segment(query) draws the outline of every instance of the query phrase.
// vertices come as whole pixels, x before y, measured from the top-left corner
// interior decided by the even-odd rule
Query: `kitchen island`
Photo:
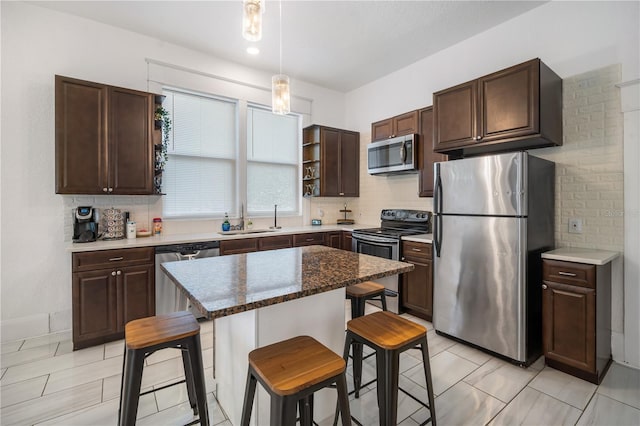
[[[414,265],[322,246],[303,247],[208,258],[185,262],[171,262],[162,264],[162,269],[200,312],[208,318],[215,319],[215,375],[218,400],[233,424],[239,424],[246,378],[248,353],[253,349],[298,335],[310,335],[337,353],[342,353],[345,316],[344,306],[345,292],[344,287],[366,281],[411,271]],[[319,392],[315,400],[315,417],[320,420],[331,415],[335,406],[335,390],[325,390]],[[252,421],[269,418],[269,406],[267,394],[260,389]]]

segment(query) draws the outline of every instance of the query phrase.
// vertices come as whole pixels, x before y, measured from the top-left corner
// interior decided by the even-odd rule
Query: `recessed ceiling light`
[[[246,49],[247,53],[251,55],[255,55],[259,54],[259,50],[258,48],[254,46],[251,46]]]

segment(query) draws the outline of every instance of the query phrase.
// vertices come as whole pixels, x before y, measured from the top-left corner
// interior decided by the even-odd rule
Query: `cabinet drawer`
[[[254,252],[258,250],[258,238],[250,238],[244,239],[221,241],[220,244],[220,255],[225,255],[245,253]]]
[[[73,272],[92,270],[135,265],[154,263],[154,249],[151,247],[142,247],[129,249],[96,251],[77,253],[73,253],[72,260],[72,268]]]
[[[259,238],[259,243],[258,243],[260,252],[261,251],[288,248],[292,247],[292,239],[291,235],[280,235],[278,236],[265,237]]]
[[[409,261],[414,260],[418,261],[418,262],[432,259],[432,244],[414,242],[410,241],[402,241],[402,254],[403,258]]]
[[[324,233],[306,233],[304,234],[297,234],[293,235],[293,239],[294,247],[297,247],[311,245],[324,245]]]
[[[592,265],[570,262],[543,259],[543,280],[559,283],[595,289],[596,278],[596,266]]]

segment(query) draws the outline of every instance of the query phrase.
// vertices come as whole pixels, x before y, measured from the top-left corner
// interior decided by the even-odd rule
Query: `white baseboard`
[[[34,337],[50,333],[49,322],[49,314],[42,313],[23,317],[7,319],[0,322],[1,341],[4,342]]]

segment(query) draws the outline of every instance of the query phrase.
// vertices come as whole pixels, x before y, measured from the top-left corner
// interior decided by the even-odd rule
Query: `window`
[[[173,131],[170,145],[168,149],[168,160],[163,174],[164,210],[163,214],[167,217],[218,217],[229,211],[235,211],[237,189],[236,184],[237,154],[237,103],[219,99],[176,92],[165,91],[166,98],[163,105],[171,114]]]
[[[247,105],[242,102],[169,90],[162,93],[167,96],[163,105],[170,113],[173,128],[167,163],[163,175],[163,191],[166,195],[163,200],[163,215],[168,218],[205,217],[221,217],[226,211],[233,215],[242,200],[246,200],[246,216],[272,215],[274,204],[278,204],[278,213],[298,214],[300,202],[299,194],[300,144],[300,118],[296,115],[279,116],[258,105]],[[246,140],[240,142],[237,122],[244,123],[246,117]]]
[[[250,105],[247,110],[247,210],[251,214],[269,213],[273,211],[274,204],[278,204],[278,211],[285,213],[297,213],[299,204],[299,180],[298,176],[299,166],[299,126],[298,117],[291,115],[282,116],[274,114],[269,110]]]

